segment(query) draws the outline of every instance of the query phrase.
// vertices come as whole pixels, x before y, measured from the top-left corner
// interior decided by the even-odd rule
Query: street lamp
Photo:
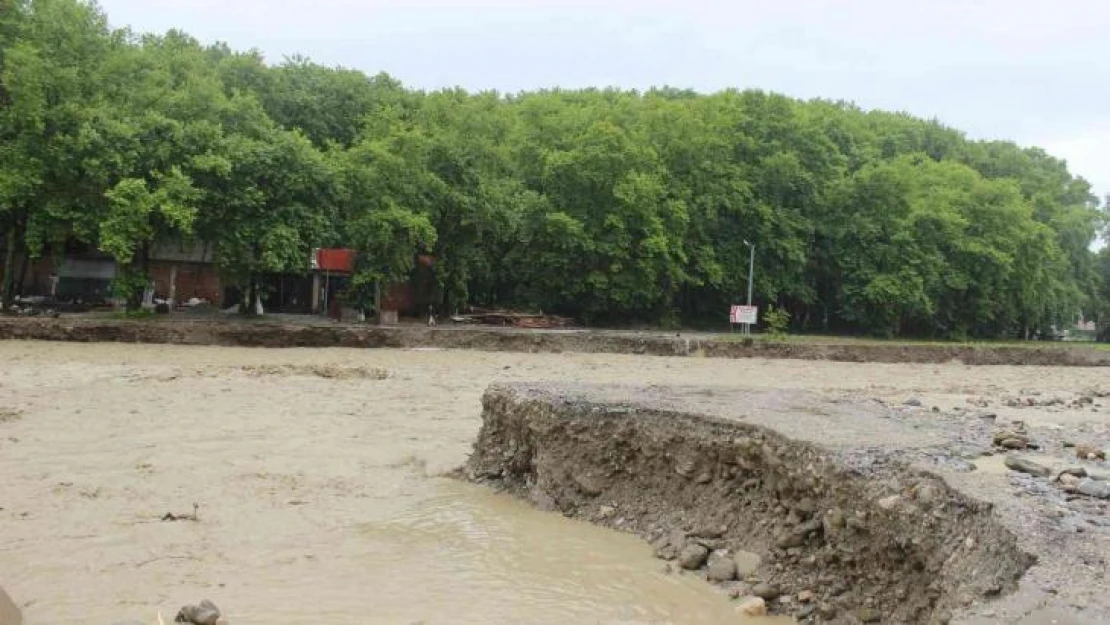
[[[755,248],[754,244],[745,239],[742,242],[750,248],[750,255],[748,283],[747,306],[752,306],[753,294],[754,258]],[[751,324],[746,324],[746,333],[750,335],[750,330]]]

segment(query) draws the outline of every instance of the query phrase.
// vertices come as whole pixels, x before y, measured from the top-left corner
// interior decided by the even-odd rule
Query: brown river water
[[[1043,370],[993,367],[973,382],[963,366],[912,366],[658,358],[637,356],[379,350],[263,349],[0,342],[0,583],[24,609],[27,625],[102,623],[133,619],[155,624],[159,610],[168,623],[178,606],[208,597],[224,609],[232,624],[554,624],[741,623],[726,595],[691,575],[667,574],[643,541],[544,512],[443,475],[464,462],[480,423],[480,394],[491,381],[541,379],[789,387],[899,397],[909,390],[953,397],[978,383],[985,389],[1044,379]],[[165,513],[192,514],[196,502],[199,521],[162,521]],[[1076,371],[1066,382],[1082,386],[1090,373]]]

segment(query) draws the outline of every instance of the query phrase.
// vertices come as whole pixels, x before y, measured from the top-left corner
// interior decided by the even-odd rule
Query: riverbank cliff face
[[[781,392],[527,384],[491,387],[484,396],[483,425],[465,472],[468,478],[528,499],[541,507],[639,535],[653,544],[657,554],[675,567],[723,585],[736,598],[759,597],[773,613],[788,614],[804,622],[857,623],[1015,622],[1032,617],[1060,596],[1029,589],[1020,582],[1053,541],[1012,506],[1000,510],[980,488],[964,488],[944,476],[965,473],[955,457],[947,464],[942,456],[951,428],[926,427],[873,402],[827,401],[816,395]],[[1041,575],[1067,563],[1050,557]],[[940,458],[930,469],[920,460]]]

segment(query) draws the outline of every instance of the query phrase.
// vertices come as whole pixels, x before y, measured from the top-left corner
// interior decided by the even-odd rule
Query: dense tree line
[[[407,89],[391,77],[320,66],[300,57],[268,66],[259,54],[199,43],[181,31],[149,36],[111,28],[95,5],[75,0],[0,0],[0,226],[6,238],[5,295],[10,295],[12,250],[38,255],[71,237],[111,254],[123,269],[119,287],[129,294],[145,281],[145,261],[152,242],[165,236],[196,237],[212,243],[223,275],[248,289],[265,273],[303,271],[311,247],[346,246],[360,250],[359,292],[365,297],[376,281],[406,279],[419,253],[432,254],[443,309],[476,304],[542,308],[599,323],[723,324],[728,308],[747,292],[748,240],[756,246],[755,299],[790,312],[794,329],[944,337],[1018,337],[1100,312],[1107,296],[1110,260],[1089,251],[1103,220],[1089,185],[1044,151],[998,141],[974,141],[936,122],[824,100],[802,101],[754,90],[702,94],[666,88],[642,92],[605,89],[539,91],[512,95]]]

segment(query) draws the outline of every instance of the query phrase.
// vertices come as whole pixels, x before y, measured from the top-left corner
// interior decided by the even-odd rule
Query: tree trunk
[[[261,287],[260,283],[256,278],[253,282],[251,290],[252,296],[250,302],[250,314],[257,317],[260,313]]]
[[[247,280],[244,291],[241,296],[240,307],[240,315],[249,316],[252,312],[251,303],[252,305],[254,294],[254,280],[252,275]]]
[[[25,285],[29,262],[29,255],[25,245],[24,244],[22,251],[21,265],[17,276],[18,276],[15,289],[15,293],[22,295],[24,294]]]
[[[374,302],[375,314],[378,326],[382,324],[381,303],[381,281],[375,281]]]
[[[6,244],[6,250],[3,269],[3,275],[2,290],[0,290],[0,301],[5,311],[11,306],[13,297],[13,279],[14,257],[16,238],[16,221],[13,217],[9,226]]]
[[[144,294],[148,284],[148,270],[149,246],[144,243],[136,253],[129,269],[128,283],[129,291],[126,306],[126,311],[133,312],[139,310],[142,304]]]

